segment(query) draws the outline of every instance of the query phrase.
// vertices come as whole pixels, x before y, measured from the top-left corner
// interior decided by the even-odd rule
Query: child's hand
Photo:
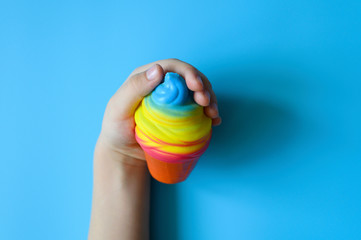
[[[212,118],[213,125],[219,125],[221,121],[218,113],[216,97],[207,78],[191,65],[176,59],[168,59],[159,61],[137,68],[128,78],[109,101],[105,111],[101,132],[94,153],[94,178],[92,212],[91,221],[89,229],[89,239],[149,239],[150,177],[145,160],[144,152],[135,140],[135,129],[134,113],[141,100],[153,90],[162,80],[166,72],[176,72],[184,78],[189,89],[193,91],[195,102],[204,107],[205,114]]]
[[[134,70],[133,72],[110,100],[107,105],[103,120],[102,129],[98,142],[99,144],[128,157],[145,160],[144,153],[136,141],[134,129],[135,128],[134,113],[140,101],[154,89],[162,80],[166,72],[175,72],[179,74],[184,78],[189,89],[194,91],[194,101],[200,105],[205,107],[205,114],[211,118],[213,125],[218,125],[222,122],[218,112],[216,96],[213,91],[210,83],[206,76],[200,72],[194,67],[186,63],[176,59],[162,60],[142,66]]]

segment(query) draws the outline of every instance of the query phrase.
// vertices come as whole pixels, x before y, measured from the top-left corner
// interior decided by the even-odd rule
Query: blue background
[[[151,239],[263,239],[361,239],[361,12],[361,2],[340,0],[247,1],[41,1],[0,1],[0,130],[0,239],[86,239],[90,215],[92,187],[92,156],[107,101],[135,67],[157,60],[174,57],[193,64],[209,77],[218,96],[223,125],[214,129],[214,136],[210,147],[186,182],[171,186],[152,182]]]

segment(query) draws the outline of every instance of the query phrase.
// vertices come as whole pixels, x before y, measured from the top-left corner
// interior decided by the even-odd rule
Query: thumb
[[[114,104],[115,109],[114,110],[118,116],[118,118],[127,118],[133,115],[138,105],[143,98],[147,95],[162,81],[164,74],[164,70],[159,64],[155,64],[147,70],[143,72],[133,75],[127,79],[112,98],[111,100]]]

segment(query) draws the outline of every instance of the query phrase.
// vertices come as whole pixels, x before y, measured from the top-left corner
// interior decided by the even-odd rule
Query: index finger
[[[149,68],[151,66],[155,64],[157,64],[161,65],[164,70],[165,73],[170,72],[175,72],[181,75],[185,80],[188,88],[193,91],[201,91],[204,89],[203,82],[200,75],[198,70],[193,66],[189,64],[178,59],[164,59],[166,60],[161,60],[151,63],[147,64],[143,66],[139,67],[132,72],[131,76],[140,72],[142,72]]]

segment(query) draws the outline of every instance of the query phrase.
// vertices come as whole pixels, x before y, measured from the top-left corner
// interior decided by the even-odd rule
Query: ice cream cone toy
[[[177,183],[185,180],[189,175],[195,166],[198,160],[195,160],[182,163],[171,163],[159,160],[152,157],[146,153],[145,152],[148,167],[150,172],[153,177],[159,181],[164,183],[171,184]]]
[[[202,107],[195,103],[193,99],[193,94],[187,87],[184,79],[179,74],[170,72],[165,75],[164,82],[157,87],[153,92],[144,98],[135,113],[135,133],[136,139],[144,151],[148,167],[151,174],[154,178],[161,182],[171,184],[183,181],[187,178],[195,166],[198,160],[208,147],[211,137],[211,130],[212,120],[205,115]]]

